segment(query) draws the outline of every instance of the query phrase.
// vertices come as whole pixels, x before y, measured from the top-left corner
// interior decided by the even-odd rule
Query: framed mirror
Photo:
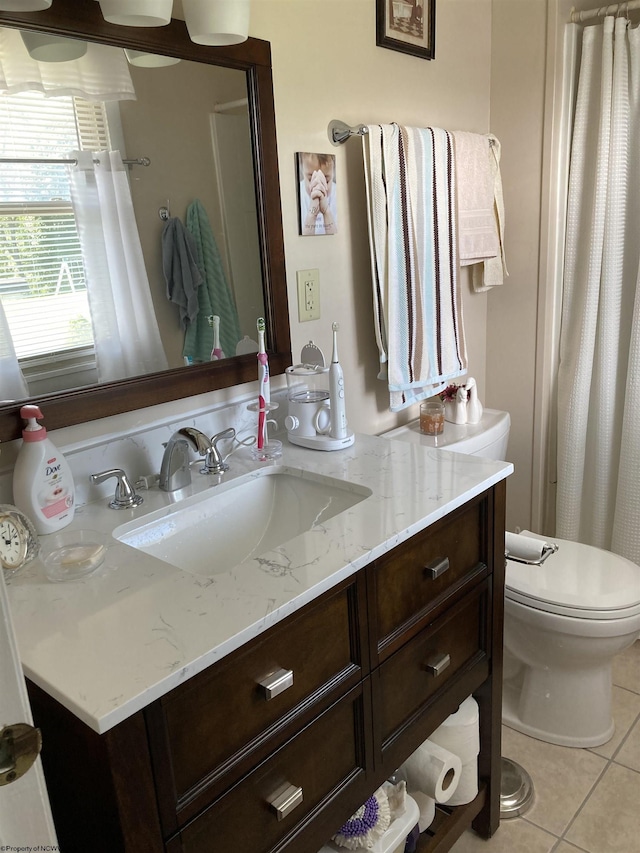
[[[253,265],[259,278],[255,303],[247,295],[246,319],[262,308],[267,325],[267,344],[271,374],[281,374],[291,363],[291,353],[277,156],[270,44],[252,37],[242,44],[225,47],[206,47],[195,44],[189,38],[184,21],[175,18],[167,27],[138,28],[113,25],[104,21],[97,1],[55,0],[49,10],[29,13],[0,11],[0,27],[54,34],[120,48],[173,57],[181,61],[173,67],[185,75],[208,72],[203,66],[220,68],[227,77],[235,75],[246,93],[249,156],[251,160],[255,198],[256,259]],[[232,355],[220,360],[180,367],[174,339],[167,347],[170,368],[130,378],[34,396],[43,408],[47,429],[55,429],[252,381],[257,377],[255,353]],[[185,198],[181,200],[177,189],[182,179],[169,180],[170,163],[180,163],[179,151],[182,145],[186,161],[190,158],[189,135],[181,136],[182,130],[168,114],[165,128],[150,128],[140,121],[127,137],[136,145],[164,138],[174,152],[154,177],[132,178],[133,192],[144,198],[145,186],[165,199],[171,216],[183,217],[187,195],[200,195],[201,187],[185,190]],[[22,425],[18,410],[28,400],[0,405],[0,442],[20,437]],[[150,231],[149,245],[157,244],[157,265],[161,254],[160,237],[162,225],[156,203],[152,223],[147,203],[143,228],[138,224],[143,244],[145,228]],[[243,284],[250,275],[245,268],[236,273],[241,286],[235,291],[239,315],[243,315]],[[157,299],[159,267],[148,274],[155,282]],[[166,303],[159,308],[168,318],[173,307]],[[131,151],[126,156],[149,156],[144,150]],[[149,81],[154,69],[144,69]],[[170,67],[159,69],[163,74],[172,71]],[[203,173],[202,184],[212,177]],[[226,191],[227,199],[239,193]],[[242,331],[253,338],[245,324]],[[212,95],[210,105],[220,100]],[[126,107],[135,108],[135,101]]]

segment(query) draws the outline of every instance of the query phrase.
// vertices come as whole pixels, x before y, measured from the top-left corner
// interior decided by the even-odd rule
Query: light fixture
[[[168,25],[171,21],[173,0],[99,0],[102,13],[105,20],[110,23],[135,27],[154,27]]]
[[[43,62],[63,62],[78,59],[87,53],[87,43],[77,39],[71,39],[33,31],[20,31],[23,42],[32,59]]]
[[[0,0],[0,10],[4,11],[19,12],[41,11],[49,8],[52,4],[52,0]]]
[[[125,54],[130,64],[139,67],[153,68],[173,65],[181,61],[179,58],[130,49],[124,49]]]
[[[183,0],[183,8],[186,25],[191,39],[194,43],[212,46],[222,46],[240,43],[246,40],[249,34],[250,8],[250,0]]]

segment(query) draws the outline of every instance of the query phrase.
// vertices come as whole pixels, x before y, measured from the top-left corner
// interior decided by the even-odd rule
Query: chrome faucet
[[[217,446],[219,440],[236,437],[235,429],[231,427],[216,434],[210,439],[200,430],[190,427],[185,427],[176,431],[167,443],[161,464],[159,488],[166,491],[174,491],[191,484],[191,474],[189,466],[189,446],[205,458],[204,465],[198,470],[203,474],[221,474],[229,468],[223,459]]]
[[[89,478],[92,483],[99,484],[110,478],[116,478],[117,481],[114,498],[108,504],[111,509],[124,509],[138,506],[143,503],[144,498],[136,493],[135,488],[130,481],[123,469],[110,469],[99,473],[91,474]]]
[[[181,429],[174,433],[166,444],[162,460],[159,481],[159,489],[166,491],[173,491],[183,488],[191,483],[191,474],[189,466],[189,444]]]
[[[218,441],[235,438],[236,432],[235,428],[230,427],[212,436],[210,441],[210,445],[205,455],[205,463],[200,472],[204,474],[219,474],[229,469],[229,465],[224,460],[217,447]]]

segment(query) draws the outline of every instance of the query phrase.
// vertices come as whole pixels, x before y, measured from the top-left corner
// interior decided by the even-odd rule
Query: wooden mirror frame
[[[155,28],[127,27],[106,23],[96,0],[55,0],[48,10],[28,13],[0,11],[0,26],[49,32],[104,44],[175,56],[182,59],[239,69],[246,72],[254,160],[259,232],[270,370],[272,375],[280,374],[292,363],[276,139],[270,43],[252,37],[238,45],[212,48],[195,44],[190,40],[184,21],[174,18],[169,25]],[[250,354],[193,366],[173,369],[128,379],[39,396],[36,401],[42,406],[47,429],[56,429],[245,383],[257,378],[256,355]],[[18,412],[24,402],[0,406],[0,443],[20,438],[23,423]]]

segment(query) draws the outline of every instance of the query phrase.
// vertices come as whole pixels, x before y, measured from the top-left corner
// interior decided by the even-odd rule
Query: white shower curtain
[[[71,194],[87,276],[87,291],[92,323],[99,382],[111,381],[167,369],[168,364],[159,333],[138,233],[125,167],[118,152],[74,152],[70,155],[79,162],[71,171]]]
[[[24,399],[29,396],[29,391],[17,358],[5,312],[0,299],[0,404]]]
[[[630,27],[627,19],[607,17],[601,25],[584,27],[570,166],[558,391],[558,434],[556,535],[612,550],[640,564],[640,71],[640,27]]]

